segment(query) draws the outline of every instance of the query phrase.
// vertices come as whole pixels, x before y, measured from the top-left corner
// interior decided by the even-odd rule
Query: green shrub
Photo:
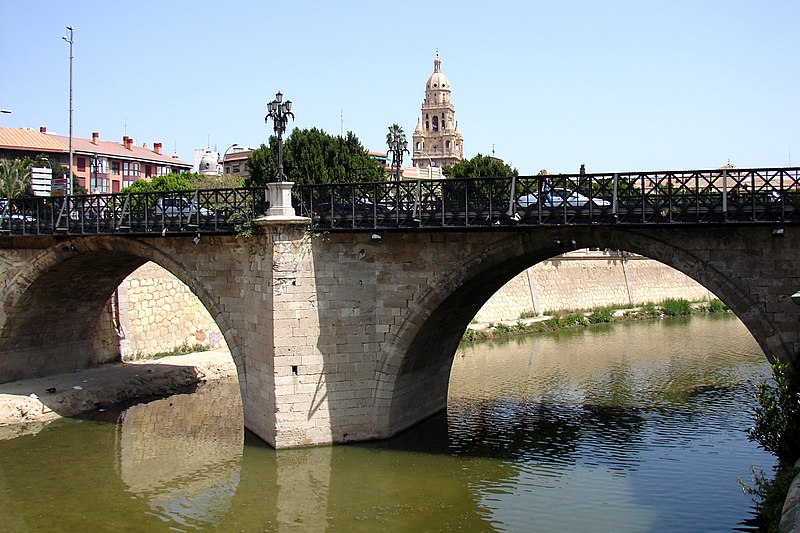
[[[800,395],[798,373],[786,364],[778,361],[772,364],[773,374],[772,382],[764,382],[759,385],[756,397],[758,404],[755,414],[755,423],[748,433],[750,440],[756,441],[766,450],[774,454],[782,465],[793,465],[800,457]]]
[[[616,306],[610,306],[604,307],[596,308],[592,313],[587,319],[591,324],[608,323],[614,320],[613,314],[616,309]]]
[[[179,355],[183,355],[196,352],[207,351],[209,348],[205,345],[198,343],[191,345],[185,342],[182,345],[175,348],[173,350],[155,353],[148,357],[151,359],[159,359],[161,358]]]
[[[668,316],[680,316],[692,314],[693,310],[692,304],[688,300],[682,299],[667,299],[662,302],[661,306],[664,314]]]
[[[717,313],[722,312],[727,310],[727,308],[723,302],[718,299],[713,299],[708,302],[706,308],[707,312],[712,313]]]

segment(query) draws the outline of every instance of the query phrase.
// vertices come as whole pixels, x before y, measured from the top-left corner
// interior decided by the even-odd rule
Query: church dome
[[[441,61],[437,54],[437,56],[434,62],[434,71],[427,81],[426,90],[450,90],[450,84],[448,79],[441,71]]]
[[[198,170],[200,174],[218,174],[217,162],[218,156],[216,152],[210,150],[206,150],[200,161]]]

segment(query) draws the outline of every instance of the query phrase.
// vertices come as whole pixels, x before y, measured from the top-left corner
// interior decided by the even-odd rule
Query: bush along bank
[[[775,532],[800,532],[800,372],[794,367],[775,360],[772,364],[773,380],[759,384],[756,399],[758,403],[755,412],[755,425],[747,432],[750,439],[775,456],[777,461],[771,477],[762,472],[753,471],[753,486],[739,480],[745,492],[753,495],[758,515],[756,523],[760,531]]]
[[[493,339],[555,331],[564,329],[629,320],[636,320],[689,315],[728,312],[727,307],[718,299],[694,303],[684,299],[667,299],[660,303],[649,303],[633,308],[620,305],[593,308],[589,310],[563,310],[551,312],[543,316],[537,316],[533,314],[524,314],[514,323],[509,322],[491,323],[484,325],[471,324],[462,337],[462,342],[477,342]]]

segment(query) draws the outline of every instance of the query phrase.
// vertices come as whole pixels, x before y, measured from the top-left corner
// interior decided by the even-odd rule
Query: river
[[[736,317],[724,315],[615,324],[462,347],[454,359],[447,412],[385,442],[274,451],[243,430],[238,385],[227,381],[202,387],[196,392],[85,418],[64,420],[45,426],[39,433],[0,442],[0,532],[51,531],[219,531],[228,532],[291,531],[580,531],[686,532],[730,531],[741,526],[752,510],[751,497],[743,493],[736,478],[751,480],[751,465],[769,472],[774,459],[747,439],[746,430],[752,423],[755,385],[769,375],[769,367],[761,351]]]

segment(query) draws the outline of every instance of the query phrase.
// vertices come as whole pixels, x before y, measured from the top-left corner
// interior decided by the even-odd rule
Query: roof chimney
[[[126,135],[124,136],[123,137],[123,144],[126,149],[131,150],[131,146],[133,141],[133,139]]]
[[[46,133],[47,131],[46,126],[42,125],[39,129],[40,133]]]
[[[99,140],[99,133],[97,132],[93,132],[92,135],[92,143],[96,145],[98,144]]]
[[[160,155],[162,154],[162,143],[158,142],[157,141],[154,145],[153,151],[157,154]]]

